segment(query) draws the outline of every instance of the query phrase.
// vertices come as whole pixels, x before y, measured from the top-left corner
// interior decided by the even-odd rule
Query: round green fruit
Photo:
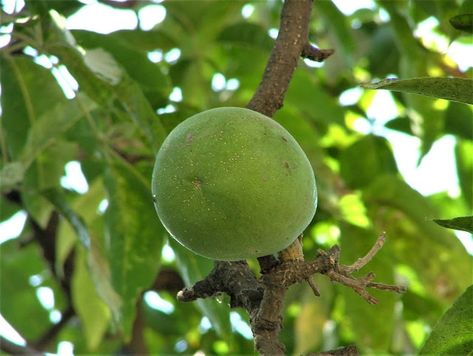
[[[305,154],[294,138],[278,123],[266,116],[248,109],[232,107],[223,107],[209,110],[190,117],[175,128],[165,140],[157,155],[152,178],[152,191],[158,216],[169,233],[180,243],[197,254],[217,260],[237,260],[273,254],[289,246],[305,229],[315,214],[317,199],[316,185],[313,170]]]

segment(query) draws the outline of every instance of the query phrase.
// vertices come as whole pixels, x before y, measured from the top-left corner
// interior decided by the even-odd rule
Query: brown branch
[[[35,342],[31,343],[32,346],[39,350],[45,350],[57,336],[60,332],[69,322],[75,314],[74,310],[70,305],[62,314],[61,320],[56,324],[55,324],[48,330]]]
[[[358,350],[357,350],[356,346],[352,345],[350,345],[345,347],[336,349],[335,350],[327,351],[319,353],[310,353],[306,356],[358,356],[359,354]]]
[[[184,288],[184,283],[181,277],[178,272],[173,269],[166,267],[160,268],[160,270],[150,290],[160,291],[164,290],[175,293]]]
[[[260,282],[258,281],[246,262],[242,261],[229,262],[225,261],[217,261],[214,268],[204,280],[198,282],[190,288],[183,288],[177,295],[178,300],[186,302],[193,301],[199,298],[204,298],[213,296],[219,293],[227,293],[230,297],[230,303],[231,307],[243,307],[249,312],[250,317],[255,314],[263,297],[263,288]]]
[[[308,39],[308,26],[311,12],[312,0],[285,0],[282,10],[280,26],[278,35],[268,61],[262,80],[253,97],[247,106],[248,108],[259,112],[271,117],[278,109],[282,107],[285,95],[294,71],[296,67],[303,48]]]
[[[3,336],[0,335],[0,350],[8,354],[13,355],[29,355],[33,356],[44,355],[44,353],[38,351],[28,346],[29,345],[23,346],[19,345],[12,342]]]
[[[333,54],[336,51],[333,49],[320,49],[314,46],[307,42],[302,49],[301,57],[309,59],[318,62],[322,62]]]
[[[375,243],[367,254],[361,258],[360,258],[353,264],[349,266],[348,265],[344,271],[344,272],[348,274],[358,271],[371,261],[371,260],[383,246],[385,242],[385,232],[383,232],[379,237]]]
[[[248,311],[257,351],[264,355],[279,355],[284,354],[284,347],[278,340],[278,335],[282,325],[282,305],[285,292],[291,285],[308,280],[315,273],[324,274],[332,280],[352,289],[369,303],[376,304],[377,300],[368,293],[367,289],[372,288],[401,293],[405,291],[405,287],[388,285],[372,281],[376,275],[369,273],[363,278],[355,278],[347,271],[354,271],[363,264],[359,261],[369,262],[380,249],[385,238],[383,233],[368,253],[353,265],[347,266],[339,264],[340,250],[337,245],[326,251],[321,251],[313,261],[306,261],[299,259],[283,261],[274,266],[258,280],[251,271],[246,263],[242,261],[234,262],[217,262],[215,268],[207,277],[190,288],[186,288],[178,293],[178,299],[182,301],[192,301],[198,298],[205,298],[213,296],[219,293],[227,293],[231,298],[231,307],[243,307]]]

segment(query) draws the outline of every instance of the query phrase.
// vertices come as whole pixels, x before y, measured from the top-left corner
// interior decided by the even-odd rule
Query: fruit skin
[[[177,126],[164,141],[157,155],[153,173],[152,190],[156,211],[161,221],[170,234],[180,243],[197,254],[217,260],[239,260],[273,254],[287,247],[303,232],[315,214],[317,199],[316,183],[312,168],[305,154],[292,136],[280,125],[268,117],[248,109],[233,107],[223,107],[205,111],[188,118]]]

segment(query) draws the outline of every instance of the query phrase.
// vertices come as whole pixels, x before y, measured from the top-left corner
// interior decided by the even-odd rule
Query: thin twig
[[[43,355],[45,354],[34,349],[27,345],[26,346],[22,346],[12,342],[3,336],[0,335],[0,350],[8,354],[13,355],[25,355],[36,356]]]
[[[60,332],[68,323],[75,314],[74,310],[70,305],[63,313],[60,321],[56,324],[55,324],[40,337],[37,341],[30,344],[37,349],[41,350],[45,350],[52,341],[57,337]]]
[[[408,290],[407,289],[405,286],[391,285],[381,283],[373,282],[372,282],[367,284],[367,287],[376,289],[388,291],[392,291],[398,293],[404,293]]]
[[[335,51],[334,49],[320,49],[314,46],[307,42],[304,46],[302,50],[301,57],[309,59],[314,61],[321,62],[322,62],[336,52]]]
[[[359,271],[362,268],[372,260],[372,259],[384,245],[386,239],[386,235],[383,231],[378,238],[375,243],[367,254],[361,258],[359,258],[356,262],[349,266],[343,267],[343,271],[348,274]]]

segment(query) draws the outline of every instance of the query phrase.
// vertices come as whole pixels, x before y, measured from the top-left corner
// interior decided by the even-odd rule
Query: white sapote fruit
[[[266,116],[248,109],[233,107],[223,107],[202,112],[187,119],[178,125],[165,140],[157,155],[152,178],[152,191],[157,213],[162,223],[170,234],[180,243],[197,254],[217,260],[237,260],[258,257],[275,253],[289,246],[306,228],[315,214],[317,199],[316,183],[313,170],[304,152],[294,138],[278,123]]]

